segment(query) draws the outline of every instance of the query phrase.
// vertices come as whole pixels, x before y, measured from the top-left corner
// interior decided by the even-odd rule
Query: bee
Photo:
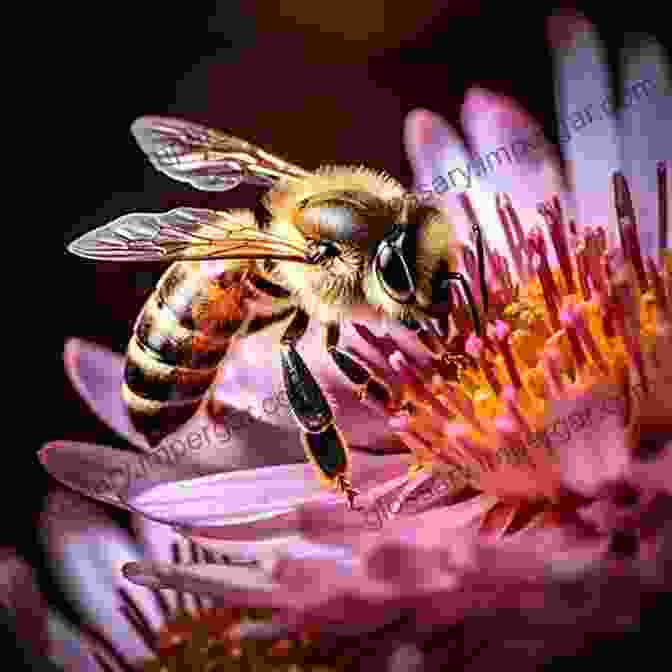
[[[451,285],[458,284],[470,309],[475,330],[480,333],[479,311],[464,275],[456,271],[460,249],[446,213],[429,200],[404,190],[392,177],[363,167],[323,166],[311,173],[240,139],[197,124],[170,118],[152,116],[137,118],[130,130],[153,165],[165,175],[204,191],[227,191],[243,183],[268,189],[255,210],[218,211],[182,207],[163,213],[131,213],[84,234],[68,246],[70,252],[90,260],[122,262],[171,262],[137,318],[129,344],[121,393],[133,423],[153,446],[189,419],[207,394],[234,338],[243,338],[280,321],[288,321],[280,339],[280,357],[288,403],[300,431],[301,442],[321,481],[343,493],[352,509],[357,492],[349,481],[350,459],[347,443],[335,422],[330,405],[296,347],[312,318],[320,322],[330,359],[363,396],[389,403],[391,392],[369,370],[338,345],[342,323],[359,318],[386,315],[420,334],[431,333],[431,319],[445,320],[454,308]],[[481,282],[481,296],[486,297],[480,231],[475,227]]]

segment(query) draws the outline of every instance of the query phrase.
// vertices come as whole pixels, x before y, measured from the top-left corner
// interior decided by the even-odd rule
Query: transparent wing
[[[67,250],[81,257],[102,261],[159,262],[178,260],[238,259],[270,258],[292,261],[299,263],[310,263],[307,248],[289,243],[283,239],[259,230],[249,224],[249,217],[243,217],[239,214],[191,208],[178,208],[164,213],[136,213],[123,216],[108,224],[88,232],[70,244]]]
[[[280,159],[245,141],[198,124],[171,118],[155,116],[146,116],[138,119],[131,125],[131,131],[140,146],[157,169],[172,178],[190,184],[198,189],[206,191],[225,191],[244,183],[269,187],[279,180],[303,180],[310,174],[299,167]]]

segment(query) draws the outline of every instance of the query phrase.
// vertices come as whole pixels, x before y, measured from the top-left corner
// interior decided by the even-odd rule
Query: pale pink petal
[[[458,198],[461,193],[467,192],[477,213],[481,216],[483,208],[492,207],[494,216],[494,195],[474,172],[472,162],[473,157],[465,145],[458,131],[440,116],[426,110],[420,109],[410,112],[405,121],[404,136],[406,151],[414,171],[415,189],[419,191],[431,191],[439,200],[440,204],[448,210],[458,239],[464,242],[470,241],[471,224]],[[488,239],[496,234],[500,227],[494,228],[494,221],[487,221],[482,223]]]
[[[542,221],[537,211],[537,205],[555,196],[564,197],[564,188],[557,151],[544,136],[542,126],[513,100],[479,87],[473,87],[466,94],[462,109],[462,123],[472,148],[474,173],[482,175],[479,179],[483,189],[491,196],[481,206],[475,205],[482,227],[493,248],[502,254],[510,257],[510,247],[495,208],[495,193],[502,192],[509,194],[525,230]],[[555,258],[552,245],[549,249],[551,259]]]
[[[76,389],[98,417],[132,444],[162,460],[172,461],[176,466],[176,473],[181,471],[186,475],[304,460],[295,425],[284,407],[285,427],[272,425],[270,413],[247,414],[248,407],[243,396],[236,397],[236,388],[230,386],[221,399],[227,408],[216,421],[207,414],[203,405],[183,427],[162,442],[159,447],[150,449],[146,441],[132,426],[120,395],[123,372],[123,358],[109,350],[78,339],[72,339],[66,344],[65,353],[66,369]],[[259,407],[272,410],[277,414],[279,406],[276,402],[272,408],[267,398],[275,401],[275,397],[262,393],[258,402]],[[257,369],[256,380],[264,382],[266,378]],[[222,375],[224,381],[231,370],[230,365]],[[223,383],[218,389],[227,390],[227,385]]]
[[[622,391],[618,386],[601,385],[590,390],[570,393],[567,398],[551,400],[547,426],[556,428],[556,437],[569,436],[570,441],[554,440],[550,449],[557,453],[562,479],[568,489],[586,496],[597,495],[606,485],[623,480],[633,456],[632,433],[625,423],[626,406]]]
[[[49,659],[66,672],[104,672],[92,653],[92,649],[80,631],[70,624],[59,614],[50,609],[48,619]]]
[[[171,588],[182,591],[211,596],[231,606],[285,607],[292,604],[292,597],[278,584],[272,580],[263,572],[257,569],[215,564],[186,564],[134,562],[124,566],[123,573],[126,578],[139,586],[153,589],[164,588]]]
[[[672,441],[668,441],[662,448],[657,451],[654,457],[644,461],[635,461],[630,465],[629,474],[629,479],[641,488],[656,491],[661,491],[672,495]]]
[[[159,522],[189,527],[217,527],[227,525],[238,525],[248,522],[261,521],[292,512],[299,504],[311,499],[326,497],[336,499],[337,495],[324,490],[314,477],[312,466],[300,464],[216,474],[180,482],[168,482],[149,487],[144,483],[134,483],[129,492],[127,501],[135,510]]]
[[[477,160],[482,160],[485,172],[483,177],[491,192],[503,191],[509,193],[524,207],[536,207],[537,203],[555,194],[561,195],[564,188],[557,150],[544,135],[541,124],[513,99],[481,87],[472,87],[466,93],[461,112],[463,126]]]
[[[189,477],[189,472],[181,466],[177,468],[174,459],[166,459],[163,454],[158,452],[151,456],[98,445],[79,442],[60,441],[47,444],[39,451],[38,456],[42,464],[49,474],[65,486],[100,501],[122,508],[128,508],[120,497],[138,479],[149,480],[154,483],[166,481],[171,482]],[[198,474],[191,470],[191,476]]]
[[[617,233],[615,213],[607,204],[612,204],[612,174],[621,168],[618,144],[618,136],[612,100],[613,84],[610,79],[603,46],[594,28],[583,16],[568,10],[553,15],[548,22],[548,38],[554,48],[556,79],[556,103],[560,132],[560,144],[568,166],[570,182],[576,199],[576,221],[579,226],[604,226],[613,236]]]
[[[30,642],[32,648],[38,655],[44,655],[47,651],[49,646],[48,637],[47,604],[38,587],[34,570],[26,561],[17,554],[16,550],[10,547],[0,548],[0,604],[12,614],[17,634],[23,642]]]
[[[669,130],[672,122],[672,73],[663,47],[650,36],[639,34],[626,34],[626,47],[622,50],[623,100],[620,112],[621,132],[621,143],[624,160],[624,171],[628,180],[638,217],[639,237],[643,255],[656,258],[659,245],[656,165],[658,161],[669,161],[672,156],[672,141]],[[660,247],[669,246],[672,242],[669,237]]]
[[[474,565],[486,574],[493,572],[498,576],[516,579],[522,577],[528,579],[545,577],[550,574],[557,579],[566,579],[578,576],[589,569],[595,568],[605,557],[608,551],[609,539],[602,535],[585,532],[567,525],[547,528],[531,529],[512,535],[494,544],[483,543],[479,545],[475,554]]]
[[[272,535],[259,538],[261,534],[268,534],[268,530],[251,524],[247,526],[234,526],[246,528],[249,532],[247,539],[236,539],[220,538],[193,533],[187,528],[182,532],[186,538],[216,557],[226,558],[236,564],[245,564],[255,562],[261,558],[283,550],[300,542],[301,538],[295,531],[293,525],[288,525],[286,530],[280,530],[276,529]],[[228,527],[214,529],[211,534],[233,534]]]
[[[111,520],[101,506],[68,491],[55,491],[49,494],[41,518],[40,533],[52,571],[84,621],[92,625],[131,660],[138,660],[150,656],[150,651],[137,632],[123,616],[122,609],[124,603],[119,592],[122,588],[139,607],[151,628],[157,629],[162,622],[162,616],[152,596],[124,579],[120,572],[123,564],[140,559],[139,550],[128,535]]]
[[[451,547],[451,542],[456,540],[455,534],[471,528],[497,501],[496,497],[480,495],[457,504],[440,506],[416,515],[381,518],[375,511],[365,510],[352,512],[341,506],[330,506],[326,502],[304,507],[301,512],[301,530],[306,539],[323,543],[345,544],[362,554],[379,544],[398,539],[408,540],[420,547]]]
[[[325,488],[316,478],[314,468],[306,464],[296,464],[212,475],[181,482],[156,484],[152,481],[134,481],[126,496],[128,504],[141,513],[157,521],[188,528],[196,535],[211,528],[228,527],[216,536],[233,540],[244,538],[251,540],[267,538],[279,534],[283,536],[296,530],[295,512],[300,505],[313,501],[345,502],[343,495]],[[375,456],[353,452],[353,485],[364,490],[379,482],[400,474],[405,466],[398,456]]]
[[[35,572],[11,547],[0,548],[0,604],[12,617],[17,636],[22,644],[34,655],[38,657],[45,656],[64,670],[73,670],[77,672],[102,672],[81,634],[58,613],[49,607],[39,589]]]
[[[202,549],[196,546],[168,525],[156,522],[144,516],[138,515],[132,515],[130,520],[143,558],[156,562],[205,562],[206,560]],[[195,612],[198,606],[192,595],[183,595],[179,596],[173,591],[167,590],[160,593],[171,610],[175,613],[180,603],[188,612]],[[203,606],[208,607],[208,603],[204,601]]]
[[[98,418],[130,443],[143,450],[150,450],[144,437],[137,432],[131,424],[120,395],[121,384],[123,379],[124,361],[123,357],[103,347],[82,339],[72,338],[66,342],[64,350],[64,364],[67,375],[80,396]]]
[[[469,160],[469,154],[458,131],[437,114],[423,109],[416,109],[409,113],[405,121],[404,136],[406,151],[414,173],[414,189],[420,192],[440,192],[444,189],[437,189],[442,178],[457,191],[463,191],[470,186],[467,175],[460,171]],[[451,183],[451,175],[455,178]]]
[[[424,669],[424,656],[417,646],[410,644],[405,644],[399,646],[390,656],[387,662],[387,672],[420,672]]]

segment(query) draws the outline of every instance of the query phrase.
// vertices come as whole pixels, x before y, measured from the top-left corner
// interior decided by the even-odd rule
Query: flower
[[[428,666],[438,632],[438,658],[485,668],[506,652],[514,662],[534,668],[540,656],[581,649],[586,636],[621,632],[637,623],[640,604],[669,581],[669,517],[672,483],[668,408],[671,278],[670,258],[666,254],[670,148],[643,141],[643,154],[654,168],[642,167],[631,139],[624,143],[625,167],[610,145],[618,132],[593,29],[579,16],[552,20],[549,33],[556,48],[563,144],[574,192],[567,191],[554,151],[527,114],[510,100],[478,88],[467,93],[462,120],[472,151],[465,151],[458,133],[436,115],[420,110],[408,116],[406,140],[419,192],[439,191],[463,242],[477,221],[487,237],[489,330],[475,334],[461,295],[453,293],[452,341],[439,328],[421,331],[415,343],[371,325],[356,325],[349,343],[353,352],[390,391],[389,403],[370,406],[410,451],[410,466],[397,456],[354,455],[353,484],[363,492],[354,512],[337,496],[317,490],[306,464],[284,464],[178,480],[170,469],[126,479],[112,494],[93,491],[89,474],[72,476],[73,465],[84,465],[94,454],[64,443],[42,455],[47,468],[63,482],[173,526],[203,548],[256,561],[247,569],[144,562],[126,565],[124,576],[150,588],[169,586],[213,596],[236,605],[267,605],[282,611],[281,622],[295,629],[315,622],[338,631],[374,632],[388,626],[398,637],[421,641]],[[650,135],[672,99],[661,68],[653,75],[646,70],[657,59],[655,44],[623,52],[624,72],[637,81],[655,82],[656,101],[630,98],[618,117],[623,131],[643,125]],[[468,247],[462,264],[481,303],[475,253]],[[334,379],[332,394],[340,394],[340,424],[354,406]],[[578,120],[575,100],[588,100]],[[589,71],[590,96],[585,89],[583,71]]]
[[[64,490],[53,490],[49,496],[41,517],[39,531],[48,564],[57,583],[75,611],[69,616],[52,605],[40,590],[35,571],[13,548],[4,548],[0,560],[0,603],[15,617],[18,639],[35,654],[67,669],[82,672],[177,670],[192,669],[245,669],[253,663],[255,670],[343,670],[361,655],[361,641],[322,638],[315,629],[303,631],[300,637],[291,637],[285,628],[271,623],[269,609],[228,608],[214,605],[210,599],[171,590],[149,592],[130,583],[119,572],[124,562],[142,557],[174,562],[215,563],[218,559],[190,544],[166,527],[143,518],[134,518],[132,535],[113,521],[103,506]]]

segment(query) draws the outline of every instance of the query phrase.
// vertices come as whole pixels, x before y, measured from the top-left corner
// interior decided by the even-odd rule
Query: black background
[[[235,2],[112,4],[101,7],[74,5],[42,19],[40,38],[29,32],[40,63],[23,84],[35,102],[29,106],[35,116],[24,143],[31,168],[22,181],[25,188],[9,196],[20,201],[19,232],[32,252],[6,280],[20,305],[4,316],[10,328],[8,391],[22,413],[7,415],[5,487],[0,491],[3,516],[0,544],[17,545],[23,554],[39,564],[33,523],[50,482],[34,456],[41,445],[53,439],[76,439],[124,445],[88,413],[62,373],[62,348],[67,336],[84,337],[123,352],[135,316],[162,269],[90,263],[65,253],[65,244],[84,231],[132,210],[162,210],[181,205],[208,207],[250,206],[257,192],[246,187],[224,195],[191,191],[152,170],[127,131],[132,120],[141,114],[172,114],[227,130],[308,168],[324,163],[362,163],[387,171],[410,184],[411,172],[404,155],[401,133],[403,119],[412,108],[424,106],[456,122],[465,88],[477,83],[515,97],[540,119],[551,137],[554,128],[552,63],[543,32],[552,3],[489,3],[417,2],[377,17],[374,10],[362,15],[361,2],[341,2],[337,22],[321,21],[314,2],[310,19],[301,20],[256,1],[238,7]],[[581,8],[594,19],[614,54],[624,30],[647,30],[669,44],[662,4],[641,1],[622,10],[582,2]],[[29,104],[16,100],[16,114]]]

